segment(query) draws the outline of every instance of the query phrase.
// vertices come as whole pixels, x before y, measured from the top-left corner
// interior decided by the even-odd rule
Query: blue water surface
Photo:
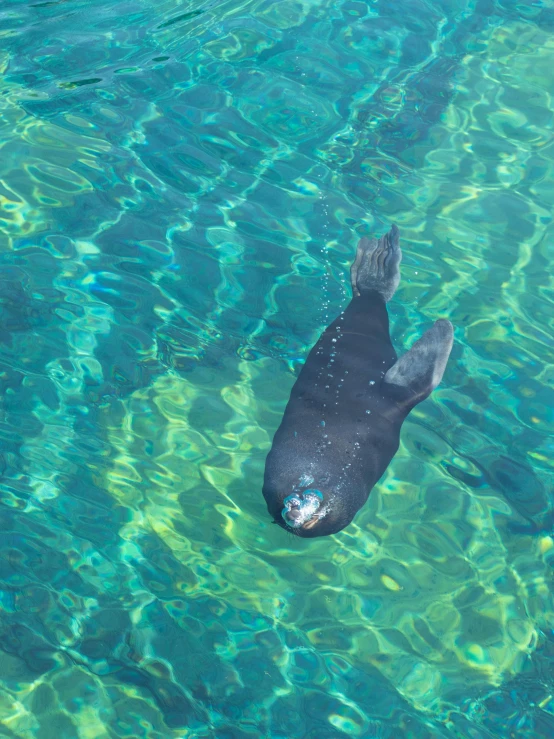
[[[32,739],[179,739],[501,738],[554,736],[553,459],[554,306],[552,269],[554,1],[544,0],[0,0],[0,737]],[[455,344],[442,385],[404,424],[400,450],[353,525],[334,537],[305,541],[271,525],[261,493],[264,461],[299,368],[319,333],[350,300],[349,269],[359,235],[381,234],[395,221],[402,232],[402,281],[390,308],[393,341],[401,352],[439,317],[454,322]]]

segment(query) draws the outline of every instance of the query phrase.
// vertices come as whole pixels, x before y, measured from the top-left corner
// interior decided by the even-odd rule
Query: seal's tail
[[[379,239],[362,238],[359,242],[355,260],[351,267],[351,281],[354,296],[359,296],[369,291],[374,290],[380,293],[386,302],[390,300],[396,291],[400,278],[399,266],[402,258],[402,254],[399,244],[399,230],[394,224],[390,231]]]

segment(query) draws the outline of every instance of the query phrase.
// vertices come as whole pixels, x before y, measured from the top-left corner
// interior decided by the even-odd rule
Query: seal
[[[399,359],[391,343],[386,303],[393,297],[400,279],[401,253],[398,228],[394,226],[380,239],[361,238],[351,270],[353,298],[344,312],[326,329],[310,352],[292,389],[286,409],[266,460],[263,494],[274,522],[296,535],[312,538],[337,533],[349,525],[388,466],[398,448],[402,423],[412,409],[427,397],[441,381],[453,343],[453,327],[448,320],[440,319]]]

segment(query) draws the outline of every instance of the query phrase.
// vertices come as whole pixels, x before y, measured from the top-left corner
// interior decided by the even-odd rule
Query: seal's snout
[[[307,528],[312,525],[318,518],[318,514],[324,497],[320,491],[309,489],[301,493],[290,495],[284,500],[284,506],[282,510],[282,517],[288,526],[295,529],[302,527]]]
[[[287,520],[294,523],[296,521],[302,516],[302,514],[299,508],[300,507],[294,507],[287,511],[286,512],[286,516]]]

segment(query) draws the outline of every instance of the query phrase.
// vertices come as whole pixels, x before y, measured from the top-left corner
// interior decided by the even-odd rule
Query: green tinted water
[[[1,464],[0,499],[0,736],[32,738],[199,737],[546,737],[554,734],[554,606],[552,594],[553,315],[552,268],[554,2],[293,0],[36,2],[5,0],[0,5],[1,66],[0,257]],[[400,451],[353,526],[329,539],[305,542],[270,524],[261,493],[264,460],[299,367],[319,332],[348,301],[348,270],[359,234],[382,233],[393,220],[402,229],[402,283],[390,307],[394,342],[401,351],[438,317],[449,317],[456,326],[456,344],[442,385],[405,423]]]

